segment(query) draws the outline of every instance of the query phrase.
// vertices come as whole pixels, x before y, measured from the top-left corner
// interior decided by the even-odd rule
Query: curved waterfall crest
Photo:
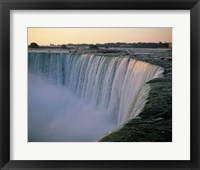
[[[29,52],[28,63],[29,75],[33,75],[42,79],[49,83],[60,85],[65,87],[79,97],[96,107],[103,108],[109,111],[113,120],[118,125],[131,118],[136,117],[143,108],[149,92],[149,87],[145,86],[146,83],[151,80],[162,76],[164,69],[161,67],[144,62],[122,57],[110,57],[94,55],[84,54],[80,55],[76,54],[60,53],[34,52]]]

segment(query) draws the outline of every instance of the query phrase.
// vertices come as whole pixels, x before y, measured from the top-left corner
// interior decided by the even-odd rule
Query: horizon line
[[[112,42],[98,43],[83,43],[85,42],[81,43],[66,43],[56,44],[52,43],[46,44],[40,44],[36,42],[32,42],[27,45],[30,45],[32,43],[36,43],[41,46],[45,46],[56,45],[79,45],[83,44],[90,45],[94,45],[101,44],[99,45],[108,44],[115,44],[120,43],[124,44],[122,43],[127,44],[131,44],[146,43],[158,43],[156,44],[163,43],[171,43],[172,45],[172,42],[168,42],[162,41],[164,42],[161,41],[159,42]]]

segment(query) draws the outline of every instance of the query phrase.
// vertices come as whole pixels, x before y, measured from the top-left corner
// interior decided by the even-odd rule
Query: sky
[[[172,42],[172,28],[28,28],[28,44],[32,43],[33,42],[37,43],[39,45],[48,45],[52,44],[56,45],[61,44],[66,44],[70,43],[77,44],[85,43],[89,44],[104,43],[126,42],[126,43],[149,42]]]

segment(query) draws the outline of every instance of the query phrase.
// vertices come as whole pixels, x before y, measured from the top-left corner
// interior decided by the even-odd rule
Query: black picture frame
[[[125,169],[141,169],[139,170],[147,169],[151,170],[156,169],[166,170],[169,169],[196,170],[200,169],[200,120],[199,109],[200,105],[198,105],[199,98],[200,78],[199,79],[200,71],[200,59],[198,58],[200,54],[200,42],[199,44],[200,36],[200,4],[199,0],[94,0],[96,1],[88,0],[14,0],[0,0],[0,75],[1,82],[0,85],[1,90],[0,101],[0,157],[0,167],[5,170],[8,169],[87,169],[116,169],[120,170]],[[10,10],[51,10],[83,9],[92,10],[98,10],[102,9],[107,10],[163,10],[190,10],[190,31],[191,43],[190,47],[191,51],[190,58],[191,56],[191,78],[190,83],[191,87],[190,91],[191,95],[190,102],[191,110],[190,114],[191,120],[191,125],[190,129],[191,137],[190,139],[191,143],[190,149],[191,153],[191,159],[188,161],[168,161],[170,160],[162,161],[127,161],[75,161],[30,161],[24,161],[10,160]]]

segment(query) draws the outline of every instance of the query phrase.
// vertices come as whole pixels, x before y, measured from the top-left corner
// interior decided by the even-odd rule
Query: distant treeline
[[[95,46],[99,48],[100,47],[108,48],[115,47],[116,49],[116,47],[120,48],[118,47],[127,48],[169,48],[171,47],[171,43],[166,43],[168,42],[164,43],[161,42],[157,43],[145,43],[141,42],[137,43],[123,43],[119,42],[115,43],[96,44],[95,45],[93,44],[68,44],[56,45],[44,46],[40,46],[36,43],[34,42],[32,43],[27,47],[32,48],[45,48],[50,47],[57,48],[61,48],[65,49],[69,47],[76,46],[86,46],[91,47]]]
[[[161,43],[163,42],[157,43],[145,43],[139,42],[141,43],[111,43],[101,44],[97,44],[97,46],[102,47],[119,47],[134,48],[167,48],[169,47],[169,43]]]

